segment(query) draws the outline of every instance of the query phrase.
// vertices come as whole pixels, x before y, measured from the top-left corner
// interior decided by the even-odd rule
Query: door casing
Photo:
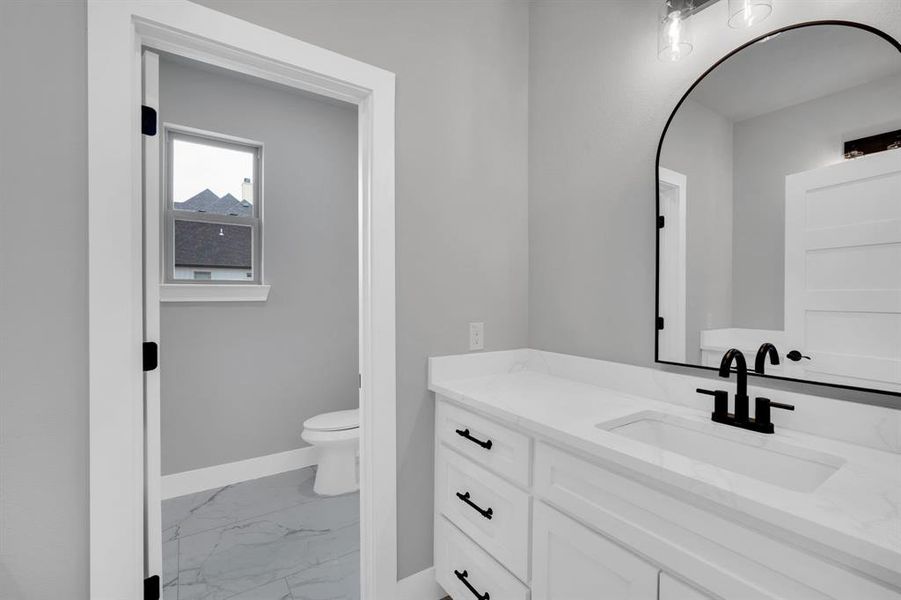
[[[145,575],[157,574],[145,569],[143,499],[145,418],[141,344],[144,340],[141,99],[142,95],[142,47],[163,51],[358,105],[359,151],[359,281],[361,453],[361,589],[363,598],[390,598],[396,595],[396,453],[394,135],[395,77],[392,73],[184,0],[153,1],[147,0],[87,1],[88,41],[89,330],[90,597],[95,598],[141,598]],[[149,448],[158,447],[158,431],[147,430]]]

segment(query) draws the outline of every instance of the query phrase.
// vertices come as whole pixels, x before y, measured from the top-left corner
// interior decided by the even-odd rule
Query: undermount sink
[[[768,435],[749,432],[710,422],[700,422],[656,411],[644,411],[621,418],[597,424],[598,428],[726,470],[793,491],[812,492],[838,470],[845,461],[840,457],[784,443]]]

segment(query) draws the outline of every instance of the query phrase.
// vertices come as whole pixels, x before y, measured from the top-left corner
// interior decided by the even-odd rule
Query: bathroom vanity
[[[710,421],[713,399],[694,390],[726,382],[534,350],[512,351],[431,358],[428,387],[436,394],[435,493],[435,567],[437,580],[454,600],[578,600],[599,597],[636,600],[766,599],[901,599],[901,412],[768,389],[768,397],[795,404],[795,412],[774,414],[775,435],[746,431]]]

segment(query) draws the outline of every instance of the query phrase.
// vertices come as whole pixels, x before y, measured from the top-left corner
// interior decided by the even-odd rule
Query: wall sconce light
[[[694,0],[665,0],[660,10],[658,26],[658,58],[663,61],[672,62],[677,61],[691,53],[693,47],[690,26],[688,19],[694,8]]]
[[[664,0],[660,9],[658,21],[658,59],[667,62],[675,62],[691,53],[693,44],[689,17],[720,0]],[[773,11],[774,0],[728,0],[728,26],[735,29],[751,27],[766,19]]]
[[[773,7],[773,0],[728,0],[728,24],[730,28],[737,29],[748,28],[764,20],[772,13]]]

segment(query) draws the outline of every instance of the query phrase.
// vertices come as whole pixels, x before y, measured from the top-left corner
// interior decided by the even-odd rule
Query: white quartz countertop
[[[679,455],[595,426],[648,409],[710,424],[710,412],[652,399],[526,368],[469,377],[459,369],[447,369],[438,377],[433,365],[428,388],[453,402],[495,419],[513,424],[547,441],[589,453],[603,462],[614,463],[658,484],[664,489],[677,489],[683,493],[700,495],[733,515],[735,510],[802,545],[828,552],[848,565],[901,588],[901,455],[788,429],[779,426],[779,414],[774,410],[775,435],[753,434],[761,445],[781,443],[838,456],[846,462],[813,492],[797,492]],[[734,384],[721,386],[733,391]]]

